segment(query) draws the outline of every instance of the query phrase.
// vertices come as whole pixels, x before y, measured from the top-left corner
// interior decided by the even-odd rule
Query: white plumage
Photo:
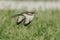
[[[24,22],[25,27],[26,26],[30,24],[34,17],[34,12],[24,12],[21,14],[16,15],[14,16],[18,16],[17,23],[18,26],[23,20]]]
[[[24,19],[24,18],[25,17],[20,15],[18,18],[17,22],[19,23],[20,22]]]
[[[27,24],[33,20],[34,14],[31,15],[23,14],[25,18],[25,24]]]

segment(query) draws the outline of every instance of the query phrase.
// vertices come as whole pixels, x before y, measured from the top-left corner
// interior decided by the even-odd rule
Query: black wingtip
[[[24,24],[24,26],[29,26],[26,24]]]
[[[18,25],[21,24],[17,22],[16,24]]]
[[[28,22],[30,23],[24,24],[24,26],[28,26],[31,22],[32,21]]]
[[[18,22],[15,23],[18,25],[23,22],[24,18],[22,21]]]

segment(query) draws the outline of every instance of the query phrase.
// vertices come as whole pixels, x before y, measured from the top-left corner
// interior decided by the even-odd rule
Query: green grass
[[[18,11],[19,10],[0,10],[0,40],[60,40],[60,10],[48,10],[42,11],[40,10],[36,11],[36,15],[32,22],[31,21],[31,25],[30,23],[29,25],[25,27],[22,22],[20,25],[16,25],[17,16],[16,18],[12,18],[10,17],[16,14],[16,12],[22,12],[22,10]]]

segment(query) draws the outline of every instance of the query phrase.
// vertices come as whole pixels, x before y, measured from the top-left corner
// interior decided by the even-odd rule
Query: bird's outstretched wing
[[[17,24],[18,25],[24,20],[24,16],[20,15],[19,17],[18,15]]]
[[[30,24],[31,22],[27,17],[24,22],[24,26],[26,26]]]
[[[26,18],[25,16],[24,26],[26,26],[30,24],[33,19],[34,16],[27,16]]]

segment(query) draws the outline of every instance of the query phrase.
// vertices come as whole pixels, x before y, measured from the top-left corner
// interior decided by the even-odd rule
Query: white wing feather
[[[34,15],[30,16],[32,15],[25,15],[26,20],[25,18],[25,24],[27,24],[33,20]]]
[[[18,23],[22,21],[24,18],[24,16],[19,16],[17,21]]]

